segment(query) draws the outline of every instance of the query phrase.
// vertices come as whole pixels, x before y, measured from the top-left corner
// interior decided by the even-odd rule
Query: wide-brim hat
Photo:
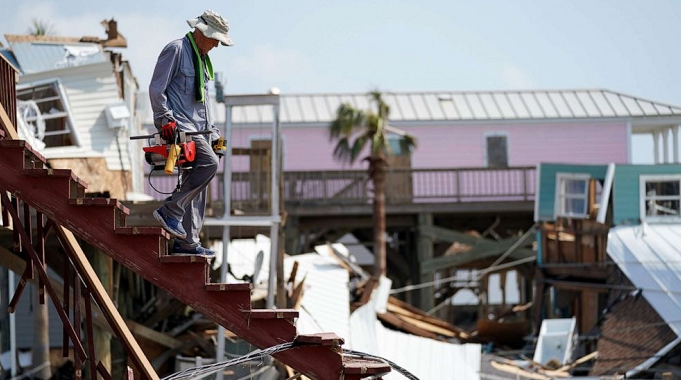
[[[210,10],[206,10],[202,15],[197,18],[186,20],[190,27],[198,29],[207,37],[220,41],[223,46],[232,46],[233,42],[228,34],[229,30],[229,24],[222,16]]]

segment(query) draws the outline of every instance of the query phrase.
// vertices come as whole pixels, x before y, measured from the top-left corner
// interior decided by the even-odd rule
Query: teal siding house
[[[536,222],[553,222],[560,218],[588,219],[611,226],[639,224],[643,221],[650,223],[681,223],[681,164],[633,165],[619,164],[599,165],[539,164],[534,218]]]
[[[646,378],[677,365],[681,344],[681,268],[678,264],[681,260],[681,164],[632,165],[611,163],[606,165],[538,164],[536,192],[534,219],[538,226],[537,239],[537,260],[534,282],[533,318],[537,327],[543,319],[575,318],[579,336],[579,350],[584,353],[597,351],[598,355],[589,371],[590,377],[626,373],[626,378]],[[632,326],[636,326],[636,333],[625,334]]]

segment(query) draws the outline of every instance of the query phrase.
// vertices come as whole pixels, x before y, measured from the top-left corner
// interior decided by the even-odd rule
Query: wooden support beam
[[[433,225],[433,216],[429,213],[418,214],[417,252],[417,256],[420,268],[417,281],[420,283],[432,282],[434,278],[433,274],[434,270],[426,265],[433,261],[434,249],[433,245],[436,238],[430,232],[439,230],[440,228]],[[424,310],[431,310],[434,306],[434,293],[431,287],[419,289],[418,294],[419,307]]]
[[[127,351],[141,373],[143,378],[154,380],[160,379],[155,371],[115,307],[111,299],[106,292],[73,234],[58,224],[55,224],[55,230],[60,241],[70,257],[74,265],[91,291],[96,301],[110,325]]]
[[[157,331],[138,323],[131,320],[125,320],[126,324],[135,335],[154,342],[169,348],[175,348],[180,346],[184,343],[179,340],[174,338],[168,334]]]
[[[12,123],[10,119],[8,114],[4,108],[4,107],[0,102],[0,123],[7,134],[7,138],[18,140],[19,138],[15,127]]]
[[[477,244],[474,248],[469,251],[459,253],[455,255],[447,256],[442,256],[428,260],[422,263],[422,270],[427,271],[435,271],[442,270],[461,265],[496,257],[507,251],[517,240],[517,238],[509,238],[498,242]],[[516,259],[522,259],[535,255],[534,251],[529,248],[520,248],[524,246],[530,246],[535,238],[528,238],[524,243],[509,255],[509,258]]]

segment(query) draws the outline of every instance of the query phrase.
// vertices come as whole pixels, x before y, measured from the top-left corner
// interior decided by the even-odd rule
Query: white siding
[[[66,93],[73,117],[80,147],[49,148],[41,152],[48,158],[105,157],[109,170],[122,170],[116,142],[116,131],[108,128],[106,120],[105,109],[107,105],[120,101],[118,87],[113,71],[113,65],[108,62],[27,75],[20,77],[20,84],[52,79],[59,79]],[[128,146],[129,131],[121,130],[118,136],[123,164],[126,169],[130,169],[130,160]],[[135,109],[130,109],[132,114]]]

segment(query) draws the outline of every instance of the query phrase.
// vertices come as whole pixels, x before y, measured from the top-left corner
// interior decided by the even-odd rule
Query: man
[[[196,146],[196,156],[191,168],[183,176],[184,180],[180,189],[165,200],[164,205],[153,213],[155,219],[159,221],[164,229],[176,237],[172,253],[213,256],[214,252],[200,246],[199,235],[204,219],[206,196],[206,189],[218,168],[218,158],[210,142],[219,139],[219,133],[213,124],[208,105],[208,82],[213,79],[213,68],[207,53],[221,43],[226,46],[233,46],[232,41],[228,35],[229,27],[227,21],[220,15],[207,9],[200,17],[186,21],[194,30],[181,39],[170,42],[162,51],[157,62],[149,88],[150,99],[154,117],[154,122],[164,140],[173,141],[177,132],[212,131],[210,135],[194,135]]]

